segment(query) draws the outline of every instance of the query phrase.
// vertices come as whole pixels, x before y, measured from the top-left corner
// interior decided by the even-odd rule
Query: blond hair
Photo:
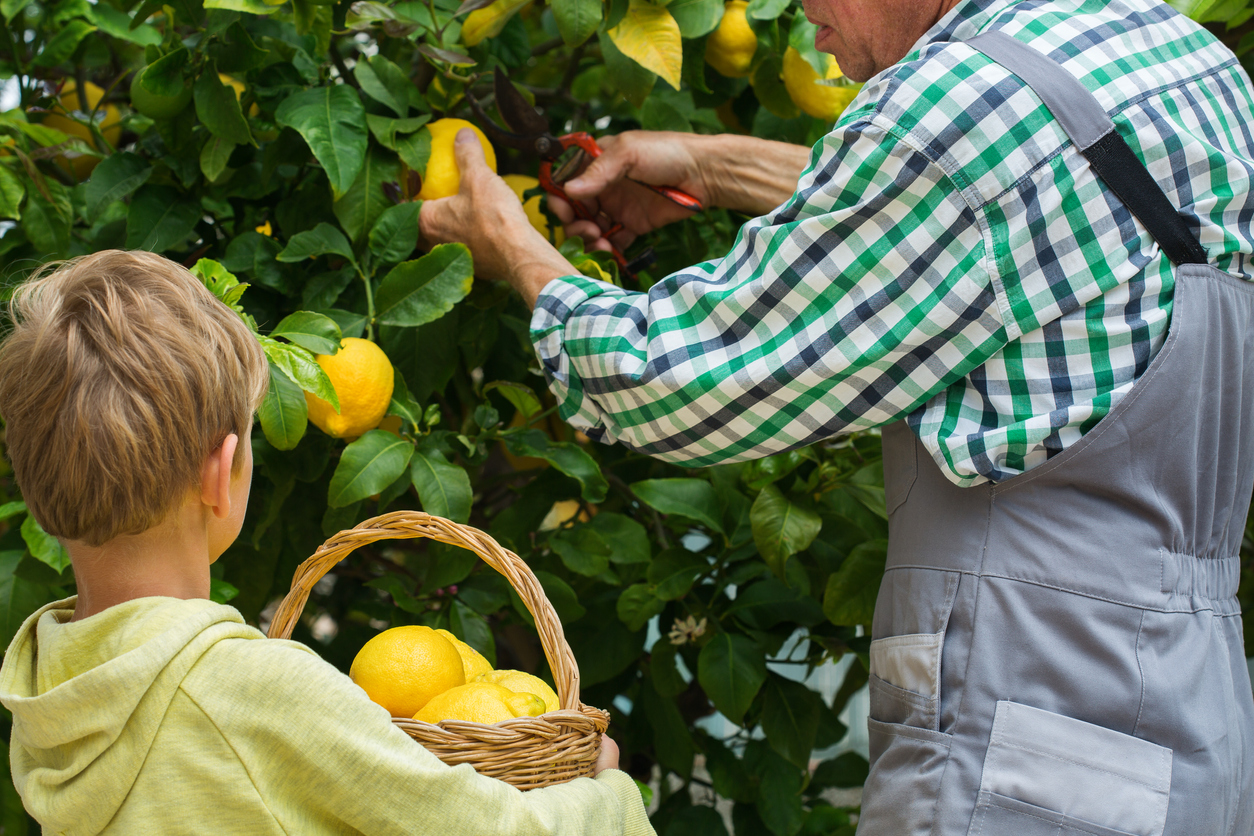
[[[6,446],[28,510],[51,535],[97,546],[122,534],[137,534],[158,524],[199,480],[204,460],[232,432],[246,445],[253,415],[268,386],[267,363],[256,337],[239,317],[182,266],[151,253],[108,250],[50,266],[42,275],[18,287],[9,306],[14,328],[0,347],[0,412],[6,424]]]

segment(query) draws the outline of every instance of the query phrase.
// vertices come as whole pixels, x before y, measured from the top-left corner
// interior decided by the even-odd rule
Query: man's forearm
[[[763,215],[780,205],[794,193],[799,177],[809,163],[811,149],[800,145],[731,134],[697,137],[693,152],[700,155],[704,178],[714,205],[755,215]]]

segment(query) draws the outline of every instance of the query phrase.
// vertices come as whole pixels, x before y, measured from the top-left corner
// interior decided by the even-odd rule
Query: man
[[[476,144],[459,144],[463,193],[424,205],[420,221],[428,239],[469,241],[480,272],[509,280],[534,308],[532,339],[566,417],[591,435],[674,460],[704,464],[763,456],[858,428],[883,426],[891,546],[872,631],[871,764],[859,834],[1241,834],[1254,832],[1254,710],[1236,599],[1240,543],[1254,479],[1254,267],[1254,91],[1233,55],[1192,22],[1153,0],[808,0],[806,15],[820,27],[815,43],[865,86],[790,189],[780,184],[805,164],[794,150],[749,138],[625,134],[567,191],[627,225],[618,245],[681,214],[626,178],[677,186],[711,203],[756,212],[725,258],[667,276],[642,295],[583,278],[530,228],[505,187],[479,163]],[[583,221],[569,229],[605,247],[599,226]]]

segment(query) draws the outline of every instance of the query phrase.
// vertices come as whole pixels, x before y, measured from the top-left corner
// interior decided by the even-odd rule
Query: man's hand
[[[622,250],[638,236],[671,222],[684,219],[693,214],[639,183],[673,186],[692,195],[708,206],[709,194],[698,159],[692,153],[689,140],[695,136],[686,133],[632,131],[600,138],[598,142],[604,153],[590,164],[580,177],[568,181],[564,187],[570,198],[581,200],[600,220],[578,220],[569,204],[556,197],[549,197],[550,208],[566,226],[567,234],[581,236],[593,249],[610,250],[610,242],[602,234],[613,222],[622,223],[625,229],[612,237],[612,242]]]
[[[569,197],[580,200],[597,216],[595,220],[577,221],[571,207],[561,199],[550,198],[550,207],[566,226],[568,234],[581,236],[594,249],[608,250],[610,243],[602,233],[614,223],[621,223],[625,228],[611,239],[622,250],[637,236],[693,214],[640,184],[673,186],[699,199],[707,207],[719,206],[757,216],[769,212],[791,196],[809,159],[809,149],[792,144],[734,135],[707,136],[678,132],[633,131],[597,139],[604,152],[580,176],[564,184]]]
[[[616,743],[606,734],[602,734],[601,739],[601,748],[596,762],[594,766],[594,776],[602,771],[606,769],[619,769],[619,749]]]
[[[455,154],[460,173],[460,190],[456,196],[423,202],[418,224],[422,235],[430,243],[461,242],[471,250],[477,278],[509,280],[532,308],[540,291],[552,279],[578,272],[529,222],[518,198],[505,182],[487,167],[479,140],[470,129],[462,129],[455,140]]]

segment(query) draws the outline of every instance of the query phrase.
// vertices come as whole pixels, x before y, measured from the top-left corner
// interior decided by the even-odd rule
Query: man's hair
[[[237,315],[182,266],[151,253],[108,250],[53,265],[16,290],[9,306],[14,328],[0,346],[0,413],[6,424],[5,443],[28,510],[50,534],[96,546],[123,534],[138,534],[156,525],[199,483],[204,459],[233,432],[247,445],[253,415],[268,386],[268,366],[256,337]],[[243,462],[238,451],[232,467]]]

